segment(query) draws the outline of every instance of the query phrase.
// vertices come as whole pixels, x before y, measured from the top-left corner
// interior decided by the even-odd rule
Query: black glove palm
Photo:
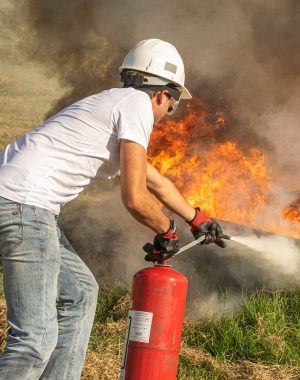
[[[167,260],[171,257],[177,252],[178,252],[179,248],[178,236],[174,220],[170,220],[170,228],[166,233],[162,234],[158,234],[155,236],[153,244],[149,243],[145,244],[143,248],[146,253],[145,260],[151,262],[161,262]]]
[[[227,246],[223,239],[230,239],[229,235],[224,235],[220,224],[216,221],[204,216],[201,212],[199,208],[195,208],[196,211],[194,219],[189,222],[193,236],[197,239],[204,235],[205,235],[205,239],[201,244],[207,244],[214,243],[223,248]]]

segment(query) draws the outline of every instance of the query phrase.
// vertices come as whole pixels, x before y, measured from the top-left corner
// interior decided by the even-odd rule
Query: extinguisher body
[[[174,380],[176,379],[185,307],[188,282],[185,276],[173,269],[168,265],[156,265],[152,267],[143,269],[134,275],[132,293],[132,307],[129,312],[127,329],[124,348],[120,380]]]

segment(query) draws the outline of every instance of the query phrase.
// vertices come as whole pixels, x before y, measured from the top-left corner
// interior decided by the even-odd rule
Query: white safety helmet
[[[142,83],[140,83],[140,87],[158,86],[164,86],[168,84],[172,84],[177,87],[181,94],[180,99],[191,99],[192,97],[190,93],[184,85],[185,79],[185,74],[183,61],[176,48],[171,44],[165,41],[158,39],[147,39],[140,42],[133,47],[126,56],[120,68],[119,69],[121,73],[132,72],[139,72],[144,73]]]

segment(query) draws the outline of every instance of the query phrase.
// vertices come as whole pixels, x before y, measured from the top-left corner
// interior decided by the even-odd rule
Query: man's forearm
[[[147,187],[164,206],[184,219],[189,220],[193,219],[195,212],[193,208],[184,198],[172,182],[165,177],[160,174],[150,163],[147,163]]]
[[[166,178],[162,176],[162,186],[155,188],[149,189],[155,196],[166,208],[175,213],[181,217],[186,220],[190,220],[194,217],[195,213],[194,209],[184,198],[172,182]]]
[[[169,228],[169,220],[167,216],[163,213],[157,201],[153,198],[152,194],[147,191],[145,191],[137,200],[134,204],[128,204],[123,198],[123,203],[133,217],[138,221],[144,225],[150,228],[157,233],[165,233]]]
[[[165,233],[169,228],[169,220],[148,190],[146,185],[147,165],[146,152],[144,148],[137,143],[127,140],[121,140],[120,164],[121,172],[121,191],[123,203],[134,218],[157,233]]]

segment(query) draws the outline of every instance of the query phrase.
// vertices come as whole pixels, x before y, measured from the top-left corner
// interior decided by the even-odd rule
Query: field
[[[179,366],[178,380],[190,379],[205,380],[234,379],[279,380],[300,379],[300,291],[298,287],[292,286],[286,289],[261,290],[249,293],[245,290],[243,300],[239,308],[222,315],[218,315],[199,321],[190,320],[188,314],[185,320]],[[44,115],[61,92],[54,81],[49,79],[28,64],[22,66],[3,63],[0,67],[0,150],[17,137],[40,123]],[[130,304],[129,289],[119,284],[102,286],[99,296],[97,312],[82,379],[109,379],[117,379],[122,353],[127,311]],[[0,348],[3,349],[6,328],[5,315],[5,305],[2,287],[0,287]]]

